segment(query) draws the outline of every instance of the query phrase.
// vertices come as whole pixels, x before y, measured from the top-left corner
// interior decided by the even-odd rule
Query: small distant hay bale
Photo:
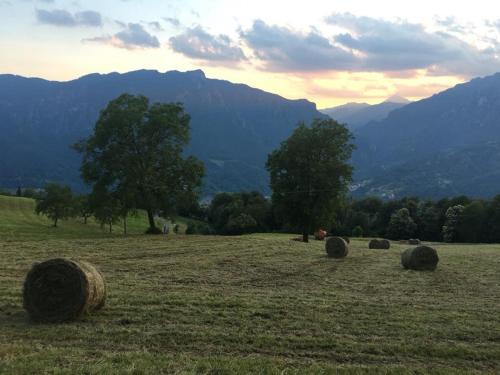
[[[348,237],[342,236],[344,237],[342,237],[347,244],[350,244],[350,238]]]
[[[399,240],[399,244],[407,244],[410,242],[407,240]]]
[[[372,239],[369,243],[369,249],[390,249],[390,241],[385,239]]]
[[[435,270],[439,261],[439,258],[436,250],[430,247],[426,246],[419,246],[417,247],[408,249],[403,252],[401,256],[401,260],[402,266],[406,269],[421,271],[427,271],[425,270],[433,271]]]
[[[409,239],[408,242],[408,244],[413,245],[420,245],[421,243],[422,242],[418,239]]]
[[[61,259],[54,259],[41,263],[35,264],[26,276],[23,293],[24,307],[33,321],[43,323],[61,323],[75,320],[86,314],[99,310],[104,306],[106,297],[106,290],[104,278],[94,266],[86,262]]]
[[[335,258],[343,258],[347,256],[348,254],[348,245],[346,241],[342,238],[340,237],[329,237],[326,242],[325,247],[328,257]]]

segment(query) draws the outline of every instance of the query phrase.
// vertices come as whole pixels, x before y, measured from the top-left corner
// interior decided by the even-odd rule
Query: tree
[[[362,227],[360,226],[356,226],[352,231],[352,236],[355,237],[359,238],[363,237],[363,232],[364,232]]]
[[[74,147],[84,155],[81,170],[83,179],[99,189],[104,190],[120,201],[122,214],[134,209],[141,208],[147,212],[149,224],[148,233],[162,233],[155,225],[154,216],[161,212],[165,214],[175,212],[180,204],[186,207],[186,202],[197,199],[204,171],[203,164],[192,156],[184,158],[182,153],[189,140],[189,115],[185,113],[181,104],[154,104],[150,106],[147,97],[125,94],[110,102],[102,112],[95,126],[93,135]]]
[[[487,242],[496,243],[500,243],[500,196],[496,196],[487,206],[486,212],[485,227],[486,234],[485,235]]]
[[[213,198],[208,210],[208,220],[215,230],[217,234],[225,235],[229,234],[233,235],[259,231],[264,232],[269,230],[272,219],[272,214],[270,202],[260,193],[256,192],[244,192],[240,193],[219,193]]]
[[[89,198],[89,196],[85,195],[80,195],[74,198],[74,208],[77,215],[84,219],[84,224],[87,224],[88,218],[92,216],[93,212]]]
[[[38,214],[43,214],[54,221],[54,227],[57,227],[58,221],[72,216],[74,212],[73,199],[73,195],[70,187],[56,184],[47,184],[44,191],[38,199],[36,204],[35,211]]]
[[[484,201],[476,200],[465,206],[460,219],[457,225],[457,236],[456,240],[459,242],[476,243],[486,241],[486,230],[487,226],[485,224],[488,217]]]
[[[426,202],[420,202],[418,206],[415,220],[417,224],[418,228],[418,238],[423,240],[434,241],[441,241],[441,233],[442,225],[440,217],[442,212],[438,209],[433,202],[428,201]]]
[[[266,167],[270,174],[273,204],[277,207],[276,212],[283,217],[288,224],[301,230],[304,242],[308,242],[308,236],[317,227],[328,225],[345,192],[352,177],[352,167],[347,163],[351,156],[354,147],[351,143],[352,137],[347,129],[333,120],[316,119],[309,128],[302,122],[290,137],[282,143],[280,148],[269,155]]]
[[[19,185],[16,191],[16,195],[17,197],[21,197],[22,195],[22,190],[20,186]]]
[[[458,229],[464,209],[464,205],[456,205],[448,208],[446,212],[446,218],[445,223],[442,229],[443,241],[448,242],[453,242],[457,240],[458,234]]]
[[[399,239],[408,239],[412,237],[415,233],[417,226],[413,220],[410,215],[410,211],[406,208],[403,208],[392,214],[387,230],[387,237],[394,240]]]
[[[100,185],[96,185],[89,197],[89,202],[90,208],[93,213],[96,220],[100,223],[102,229],[107,224],[111,234],[113,230],[113,224],[117,223],[122,216],[123,212],[123,208],[119,200],[110,193],[103,187]]]

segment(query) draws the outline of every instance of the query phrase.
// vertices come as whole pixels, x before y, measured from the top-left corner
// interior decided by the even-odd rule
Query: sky
[[[379,103],[396,94],[415,101],[476,77],[500,72],[500,2],[481,0],[463,2],[444,0],[395,1],[391,0],[319,0],[295,1],[259,0],[248,1],[220,0],[0,0],[0,74],[15,74],[61,81],[71,80],[90,73],[126,72],[141,69],[154,69],[160,71],[202,69],[208,77],[246,84],[293,99],[306,98],[325,108],[351,102]]]

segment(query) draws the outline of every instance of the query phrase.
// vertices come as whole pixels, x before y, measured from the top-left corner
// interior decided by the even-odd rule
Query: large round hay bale
[[[390,241],[385,239],[372,239],[369,243],[369,249],[390,249]]]
[[[27,275],[25,280],[23,293],[24,301],[24,307],[32,320],[36,322],[55,323],[71,321],[76,319],[85,314],[98,310],[104,306],[106,295],[106,290],[104,278],[96,268],[87,262],[62,259],[55,259],[34,265]]]
[[[428,270],[432,271],[435,270],[439,261],[439,258],[436,250],[430,247],[426,246],[417,246],[419,247],[411,248],[406,250],[402,253],[401,260],[402,266],[406,269],[416,270],[423,271]]]
[[[325,247],[328,257],[335,258],[342,258],[347,256],[348,252],[348,245],[346,241],[342,238],[340,237],[329,237],[326,242]]]

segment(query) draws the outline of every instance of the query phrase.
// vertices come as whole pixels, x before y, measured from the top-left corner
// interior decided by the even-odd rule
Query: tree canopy
[[[76,149],[84,155],[81,170],[83,179],[88,183],[93,184],[93,192],[101,196],[109,196],[119,201],[121,213],[140,208],[147,211],[149,223],[149,233],[157,233],[161,231],[155,225],[154,216],[159,213],[167,215],[175,212],[180,204],[186,205],[187,201],[197,199],[198,189],[201,185],[204,169],[203,164],[193,156],[183,157],[183,150],[189,140],[190,118],[181,105],[173,103],[165,104],[158,103],[151,105],[146,97],[125,94],[110,102],[102,112],[95,126],[92,136],[76,145]]]
[[[327,226],[331,220],[334,212],[346,191],[352,176],[352,168],[348,163],[354,147],[351,142],[353,138],[346,128],[333,120],[317,119],[308,127],[303,123],[299,125],[291,136],[281,144],[281,147],[270,154],[266,165],[270,174],[271,186],[273,193],[272,199],[278,213],[288,224],[302,231],[304,241],[308,242],[308,235],[319,226]]]
[[[73,216],[74,212],[74,206],[73,195],[70,187],[52,183],[45,186],[44,191],[37,200],[35,211],[38,214],[44,214],[54,222],[54,227],[57,227],[58,221]]]

